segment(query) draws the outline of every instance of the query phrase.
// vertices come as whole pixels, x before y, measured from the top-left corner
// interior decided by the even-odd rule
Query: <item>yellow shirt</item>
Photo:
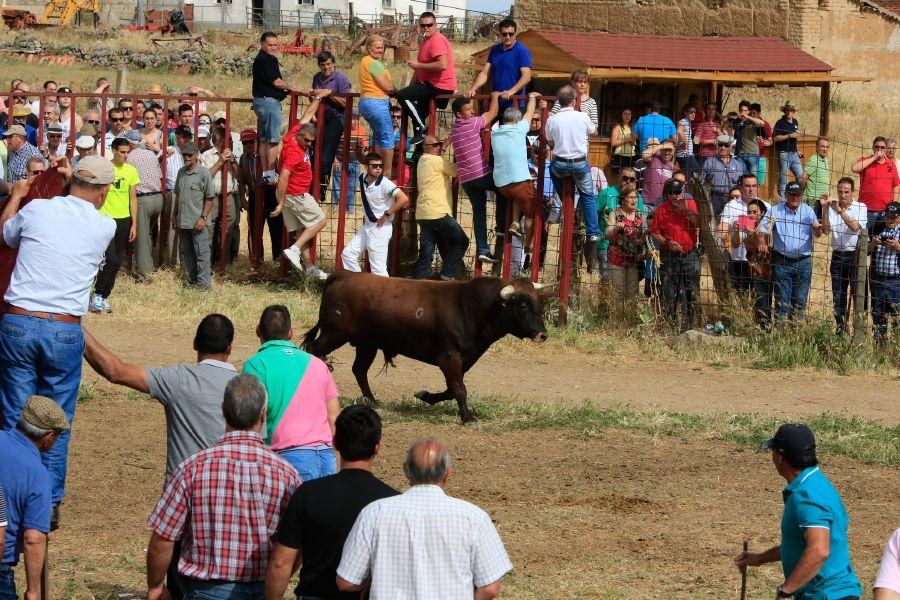
[[[452,214],[451,203],[451,178],[457,174],[456,165],[441,156],[429,154],[424,154],[419,158],[417,174],[417,185],[419,192],[416,204],[416,220],[433,220]]]
[[[361,97],[370,98],[386,98],[389,96],[376,84],[374,77],[385,73],[389,81],[391,81],[391,76],[390,72],[381,61],[379,61],[368,55],[361,59],[359,70],[359,81],[361,93]]]
[[[119,219],[137,216],[130,213],[130,190],[140,184],[140,178],[135,168],[126,162],[121,166],[114,166],[114,180],[107,193],[104,203],[99,212],[107,215],[114,219]]]

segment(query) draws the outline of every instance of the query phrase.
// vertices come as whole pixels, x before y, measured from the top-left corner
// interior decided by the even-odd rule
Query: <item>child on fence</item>
[[[341,256],[344,270],[361,272],[359,259],[363,250],[367,252],[371,273],[385,277],[389,276],[387,268],[387,257],[393,229],[391,225],[394,216],[408,201],[406,194],[383,174],[384,162],[379,154],[370,151],[365,157],[366,173],[360,176],[359,183],[360,194],[364,211],[364,222],[344,250]]]

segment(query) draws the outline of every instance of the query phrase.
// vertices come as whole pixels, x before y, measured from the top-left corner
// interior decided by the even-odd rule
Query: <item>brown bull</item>
[[[468,408],[464,375],[494,342],[508,334],[542,343],[548,336],[543,320],[539,290],[545,286],[522,279],[508,281],[486,277],[464,282],[445,282],[386,278],[364,273],[342,271],[329,278],[323,292],[318,322],[304,337],[303,348],[315,356],[323,357],[347,343],[356,347],[356,356],[352,369],[364,397],[375,402],[366,374],[380,349],[388,364],[399,354],[439,367],[446,378],[447,390],[437,393],[420,391],[414,395],[430,405],[455,397],[463,423],[475,420]]]

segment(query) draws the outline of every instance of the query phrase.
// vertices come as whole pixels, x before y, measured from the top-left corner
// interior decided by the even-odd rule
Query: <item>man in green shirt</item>
[[[827,156],[830,146],[830,140],[825,137],[819,137],[816,144],[816,153],[806,163],[801,181],[804,186],[803,198],[806,203],[813,207],[818,218],[821,218],[821,205],[818,200],[824,195],[828,195],[830,187],[830,166]]]
[[[175,214],[173,218],[173,227],[178,231],[181,262],[189,285],[196,285],[204,292],[211,287],[211,253],[208,223],[213,207],[213,187],[208,169],[199,163],[199,147],[193,142],[187,142],[182,148],[181,153],[185,164],[177,174],[174,188],[175,204]]]
[[[116,232],[106,251],[104,263],[97,276],[94,291],[90,303],[90,311],[97,313],[104,312],[111,313],[112,309],[109,300],[120,267],[125,255],[127,244],[135,240],[137,227],[137,187],[141,182],[136,169],[126,161],[130,152],[130,143],[125,137],[113,139],[111,146],[114,179],[107,193],[104,203],[99,212],[113,218],[116,224]]]

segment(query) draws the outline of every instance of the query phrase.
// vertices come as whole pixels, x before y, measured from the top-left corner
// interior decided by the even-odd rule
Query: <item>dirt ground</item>
[[[614,430],[589,439],[564,430],[489,431],[485,428],[419,423],[389,424],[385,430],[385,447],[375,466],[378,475],[403,490],[401,463],[406,448],[415,439],[430,434],[446,440],[453,452],[453,472],[447,492],[478,504],[492,515],[516,568],[505,580],[502,597],[519,599],[622,598],[737,598],[740,576],[730,563],[746,537],[752,549],[762,549],[778,541],[782,483],[765,455],[725,442],[649,436]],[[53,598],[127,599],[144,595],[144,558],[148,536],[145,521],[160,492],[164,473],[165,427],[162,409],[150,399],[99,380],[86,365],[85,380],[92,383],[92,396],[79,405],[71,456],[68,497],[63,507],[63,527],[51,540]],[[478,394],[556,403],[574,403],[588,397],[600,403],[628,403],[638,410],[652,407],[699,413],[744,411],[797,417],[827,409],[897,424],[897,410],[886,401],[858,402],[858,398],[884,397],[889,382],[876,376],[842,377],[818,374],[729,371],[685,363],[611,364],[603,357],[568,351],[548,353],[525,344],[492,351],[469,375],[469,388]],[[887,536],[897,525],[898,469],[827,456],[822,466],[841,492],[850,514],[853,560],[865,587],[870,586]],[[165,334],[147,323],[89,319],[88,326],[99,339],[127,360],[153,365],[194,360],[189,349],[193,332]],[[436,369],[399,359],[397,369],[373,379],[376,394],[390,402],[441,384]],[[776,564],[750,573],[748,599],[771,598],[781,570]],[[345,396],[357,394],[349,369],[352,354],[341,350],[335,363],[335,376]],[[256,348],[254,340],[238,337],[234,359],[240,363]],[[509,369],[512,360],[540,366]]]

